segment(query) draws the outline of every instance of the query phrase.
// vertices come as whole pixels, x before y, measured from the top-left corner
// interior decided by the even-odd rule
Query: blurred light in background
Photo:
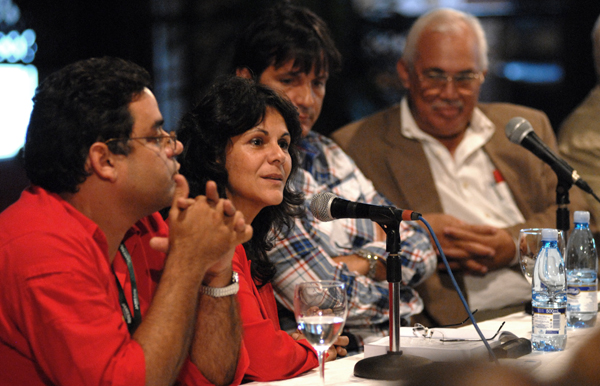
[[[513,62],[500,63],[500,75],[512,81],[536,84],[551,84],[561,82],[565,76],[564,69],[558,63],[537,63],[518,61],[511,61]]]
[[[32,65],[10,64],[0,64],[0,113],[0,159],[14,157],[24,144],[25,136],[33,104],[31,100],[38,84],[38,72],[36,67]]]
[[[20,61],[24,63],[31,63],[33,60],[37,49],[37,45],[35,41],[36,35],[34,31],[30,29],[26,29],[22,34],[14,30],[6,34],[0,32],[0,62],[6,61],[10,63],[15,63]]]
[[[433,9],[443,7],[456,9],[471,13],[475,15],[502,15],[507,14],[513,10],[514,6],[514,0],[414,0],[352,0],[352,5],[357,12],[367,18],[376,18],[387,17],[393,14],[398,14],[410,17],[417,17]]]
[[[0,31],[0,159],[10,158],[15,156],[23,145],[32,107],[32,98],[38,83],[38,70],[34,65],[30,64],[33,60],[37,51],[36,34],[32,29],[25,29],[22,33],[16,30],[11,30],[7,32]],[[0,0],[0,25],[13,26],[19,21],[21,13],[18,7],[10,0]]]

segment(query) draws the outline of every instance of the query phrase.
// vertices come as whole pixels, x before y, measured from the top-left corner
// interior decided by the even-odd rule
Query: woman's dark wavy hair
[[[267,67],[271,65],[278,68],[290,60],[294,59],[294,67],[306,74],[310,73],[314,66],[315,74],[319,75],[324,70],[331,74],[340,70],[342,60],[327,26],[323,20],[307,8],[292,5],[287,2],[283,3],[269,9],[242,31],[236,40],[235,44],[233,62],[233,72],[237,69],[246,68],[250,70],[255,80],[258,80]]]
[[[258,84],[253,81],[233,76],[225,76],[216,81],[193,109],[183,117],[178,132],[178,138],[184,145],[183,153],[179,157],[180,171],[188,180],[192,197],[205,193],[206,182],[213,179],[217,184],[220,197],[225,198],[228,184],[228,172],[225,167],[226,162],[226,149],[232,137],[242,134],[256,126],[265,118],[267,107],[271,107],[277,110],[283,118],[291,137],[290,153],[292,162],[291,172],[284,188],[282,203],[276,206],[268,206],[261,210],[252,223],[253,231],[253,238],[244,244],[248,257],[252,262],[252,276],[259,286],[271,281],[275,272],[274,264],[268,259],[267,252],[273,247],[276,237],[287,232],[293,225],[295,217],[303,215],[303,194],[292,187],[292,176],[297,170],[299,166],[297,145],[301,137],[301,128],[296,108],[289,100],[266,86]]]
[[[76,193],[79,185],[90,175],[84,168],[89,149],[93,143],[114,138],[129,138],[133,127],[133,119],[128,109],[129,105],[144,89],[152,87],[148,72],[136,64],[117,58],[104,57],[85,60],[71,64],[47,77],[37,89],[33,100],[34,104],[26,137],[24,152],[24,162],[27,175],[31,183],[55,193],[69,192]],[[125,143],[113,142],[109,147],[115,153],[126,154],[130,151]]]

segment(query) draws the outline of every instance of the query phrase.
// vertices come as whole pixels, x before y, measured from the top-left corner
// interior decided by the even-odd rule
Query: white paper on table
[[[402,327],[400,330],[400,349],[403,353],[427,358],[436,362],[446,362],[472,359],[485,356],[488,352],[487,349],[474,328],[462,328],[458,329],[446,328],[435,328],[430,330],[442,332],[445,340],[450,339],[469,339],[469,341],[449,342],[442,342],[434,332],[433,338],[416,337],[413,333],[413,327]],[[389,349],[389,336],[364,345],[364,358],[374,356],[386,354]],[[506,331],[502,331],[492,340],[487,340],[491,348],[499,345],[503,342],[517,338],[516,334]],[[494,330],[482,330],[483,335],[487,338],[491,338],[497,332]]]

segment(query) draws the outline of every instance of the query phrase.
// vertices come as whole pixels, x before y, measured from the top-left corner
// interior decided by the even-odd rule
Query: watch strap
[[[201,285],[200,292],[205,295],[216,298],[229,296],[237,294],[239,287],[239,276],[237,272],[233,271],[232,276],[231,284],[227,286],[218,288],[217,287],[213,287]]]
[[[355,253],[359,256],[367,260],[369,264],[369,270],[365,276],[373,280],[375,276],[377,271],[377,263],[380,258],[379,256],[365,249],[360,249]]]

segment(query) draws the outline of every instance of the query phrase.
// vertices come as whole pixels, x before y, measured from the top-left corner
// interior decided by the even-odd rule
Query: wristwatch
[[[365,276],[373,280],[375,276],[377,271],[377,263],[379,259],[380,261],[380,256],[377,255],[365,249],[360,249],[355,253],[359,256],[365,259],[369,262],[369,270],[367,274]]]
[[[232,275],[231,283],[227,286],[219,288],[201,285],[200,293],[216,298],[229,296],[237,294],[239,287],[239,276],[237,272],[233,270]]]

